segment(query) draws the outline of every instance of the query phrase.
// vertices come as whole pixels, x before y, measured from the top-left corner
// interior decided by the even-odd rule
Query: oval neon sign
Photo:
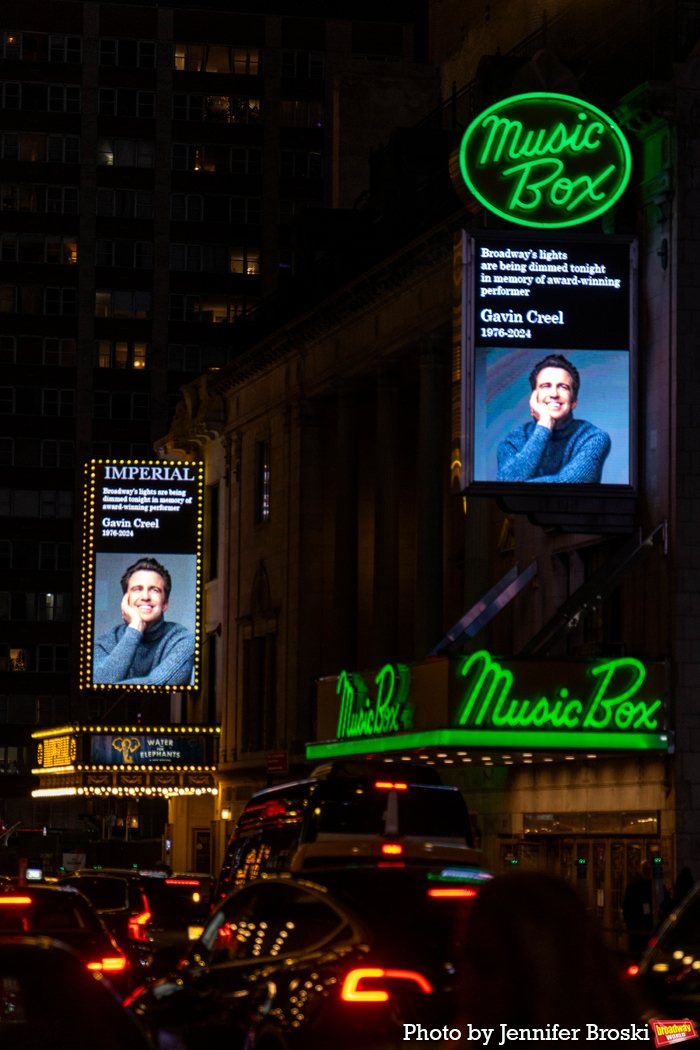
[[[609,209],[622,194],[630,178],[631,156],[628,144],[619,127],[597,107],[574,97],[551,93],[538,92],[518,95],[499,101],[479,114],[466,129],[459,147],[459,166],[462,179],[474,196],[489,210],[511,222],[532,227],[551,228],[572,226],[591,220]]]

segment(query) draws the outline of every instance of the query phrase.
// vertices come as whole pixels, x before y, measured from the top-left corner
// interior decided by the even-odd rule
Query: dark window
[[[252,752],[275,749],[276,702],[276,635],[271,633],[244,640],[243,649],[243,750]]]
[[[218,573],[219,531],[219,498],[220,490],[219,485],[214,485],[209,487],[209,564],[209,580],[217,579]]]
[[[270,514],[270,440],[256,442],[255,461],[255,523],[269,522]]]

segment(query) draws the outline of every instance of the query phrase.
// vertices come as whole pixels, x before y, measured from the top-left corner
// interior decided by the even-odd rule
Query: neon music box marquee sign
[[[479,114],[467,128],[460,142],[457,155],[459,172],[453,166],[453,178],[463,181],[477,200],[493,213],[516,224],[547,229],[573,226],[593,219],[605,212],[618,200],[628,184],[631,172],[631,152],[622,131],[612,119],[596,107],[576,97],[546,92],[536,92],[513,96],[495,103]]]
[[[673,741],[666,724],[666,674],[663,662],[644,663],[633,657],[594,660],[536,660],[495,658],[485,649],[457,658],[441,658],[412,665],[387,664],[377,673],[343,672],[319,693],[328,738],[307,745],[308,759],[329,758],[342,755],[405,751],[434,747],[537,748],[549,751],[558,749],[671,750]]]

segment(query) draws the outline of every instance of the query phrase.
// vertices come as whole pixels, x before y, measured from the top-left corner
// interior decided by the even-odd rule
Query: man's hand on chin
[[[552,431],[555,426],[555,421],[550,414],[546,405],[537,400],[537,391],[533,389],[530,399],[530,406],[531,414],[536,423],[543,426]]]
[[[131,606],[128,602],[128,594],[125,593],[121,603],[121,610],[123,619],[127,626],[133,627],[142,634],[146,631],[147,625],[142,619],[137,609]]]

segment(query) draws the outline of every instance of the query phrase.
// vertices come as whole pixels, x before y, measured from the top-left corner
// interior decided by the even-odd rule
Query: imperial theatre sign
[[[319,743],[308,744],[307,757],[312,760],[352,754],[373,754],[439,747],[516,748],[551,750],[669,750],[671,746],[666,724],[665,664],[646,663],[631,657],[592,661],[537,661],[495,658],[484,649],[459,659],[443,657],[412,665],[387,665],[377,673],[342,672],[337,678],[320,679],[318,699]]]
[[[631,151],[620,128],[601,110],[578,98],[554,93],[537,92],[518,95],[499,101],[479,114],[466,129],[453,160],[453,178],[459,186],[462,181],[480,203],[499,216],[516,224],[547,229],[571,226],[586,222],[602,214],[616,202],[626,188],[631,172]]]

